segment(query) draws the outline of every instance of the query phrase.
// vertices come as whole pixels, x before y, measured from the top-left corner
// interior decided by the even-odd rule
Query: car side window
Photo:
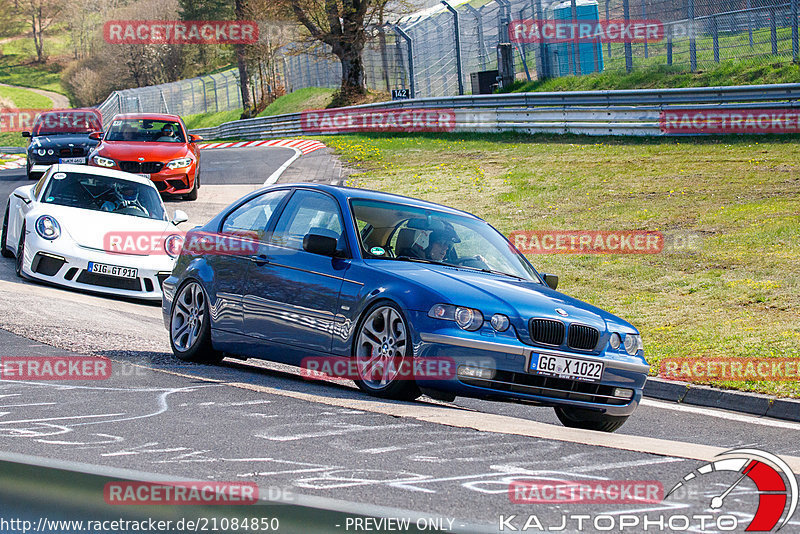
[[[288,192],[287,190],[279,190],[266,193],[252,199],[230,213],[222,223],[221,233],[226,234],[252,238],[261,241],[265,240],[267,225],[273,213]]]
[[[340,210],[334,199],[325,194],[314,191],[304,190],[297,190],[287,204],[277,223],[271,240],[274,244],[298,250],[303,250],[303,239],[306,234],[312,233],[329,236],[338,240],[342,238],[343,228]]]

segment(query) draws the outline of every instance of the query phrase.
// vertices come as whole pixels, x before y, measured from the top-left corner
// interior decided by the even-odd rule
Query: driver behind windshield
[[[174,125],[167,123],[161,129],[160,136],[155,140],[158,142],[174,142],[178,141],[176,134]]]
[[[430,233],[428,246],[425,250],[425,256],[427,259],[439,262],[444,261],[453,244],[461,241],[454,233],[440,230],[436,230]]]
[[[139,191],[135,184],[129,183],[119,183],[114,185],[113,199],[105,201],[101,206],[101,210],[111,212],[116,212],[128,207],[132,207],[141,211],[149,217],[149,212],[139,200]]]

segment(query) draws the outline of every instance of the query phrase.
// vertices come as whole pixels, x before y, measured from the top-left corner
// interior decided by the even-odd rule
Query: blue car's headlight
[[[35,227],[37,234],[41,237],[48,240],[56,240],[60,235],[60,227],[56,219],[48,215],[43,215],[36,220]]]
[[[635,355],[640,349],[643,349],[643,343],[640,335],[634,334],[626,334],[624,340],[624,346],[627,353],[631,355]]]
[[[46,154],[46,149],[41,148],[36,151],[36,153],[40,156],[45,156]]]
[[[609,340],[609,343],[612,349],[616,350],[620,347],[621,343],[621,338],[619,334],[617,333],[612,333]]]
[[[483,315],[479,310],[470,308],[445,304],[436,304],[428,311],[428,316],[434,318],[455,321],[462,329],[470,331],[478,330],[483,325],[484,319]]]

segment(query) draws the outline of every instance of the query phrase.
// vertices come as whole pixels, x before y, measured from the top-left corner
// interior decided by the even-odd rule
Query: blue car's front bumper
[[[640,402],[649,367],[642,357],[606,351],[596,355],[533,347],[520,342],[514,334],[513,327],[504,333],[495,332],[488,326],[476,332],[466,332],[451,322],[428,318],[425,312],[410,312],[409,322],[413,325],[414,353],[416,359],[446,362],[435,369],[456,369],[445,376],[426,375],[416,380],[421,387],[447,392],[455,395],[500,400],[526,401],[548,406],[568,405],[598,410],[613,416],[629,416]],[[529,370],[531,354],[552,354],[576,359],[603,362],[602,379],[595,382],[543,376]],[[463,366],[492,370],[491,377],[464,376],[454,371]],[[628,396],[614,394],[620,388],[628,390]]]

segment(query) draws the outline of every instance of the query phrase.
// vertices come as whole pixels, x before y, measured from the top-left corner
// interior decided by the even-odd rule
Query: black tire
[[[189,193],[184,196],[184,199],[192,201],[197,200],[198,196],[198,191],[200,187],[199,175],[196,175],[194,181],[194,185],[192,189]]]
[[[0,255],[6,258],[10,258],[15,257],[11,250],[7,248],[6,244],[8,231],[8,224],[10,209],[10,202],[6,208],[3,220],[2,227],[2,231],[0,234]]]
[[[191,279],[183,283],[175,294],[172,307],[170,321],[170,342],[174,355],[182,361],[213,364],[218,363],[223,359],[223,354],[213,349],[211,340],[210,317],[207,294],[200,283],[195,280]]]
[[[629,416],[612,416],[596,411],[567,406],[563,407],[555,407],[555,413],[564,426],[574,428],[607,432],[614,432],[623,425]]]
[[[367,380],[361,371],[385,370],[384,365],[372,365],[368,369],[362,363],[374,353],[375,345],[379,344],[386,349],[381,354],[372,356],[372,361],[380,357],[380,364],[384,364],[391,360],[395,367],[388,366],[389,369],[403,369],[403,362],[407,370],[413,368],[412,355],[412,345],[406,320],[402,311],[397,305],[389,301],[380,301],[369,307],[363,314],[355,331],[352,357],[356,359],[356,364],[361,379],[354,381],[361,390],[373,396],[401,400],[414,400],[422,394],[413,378],[407,374],[398,378],[399,372],[386,381],[385,385],[375,384],[376,380]],[[385,332],[385,336],[376,335],[381,330]],[[382,374],[380,382],[384,381]],[[369,332],[364,329],[370,327]],[[373,379],[376,375],[370,375]]]
[[[31,173],[31,164],[29,160],[26,164],[26,174],[28,179],[34,179],[34,178]]]
[[[18,277],[23,277],[22,269],[24,258],[24,254],[25,236],[26,230],[25,223],[23,223],[17,248],[15,256],[16,257],[15,264],[15,270]]]

